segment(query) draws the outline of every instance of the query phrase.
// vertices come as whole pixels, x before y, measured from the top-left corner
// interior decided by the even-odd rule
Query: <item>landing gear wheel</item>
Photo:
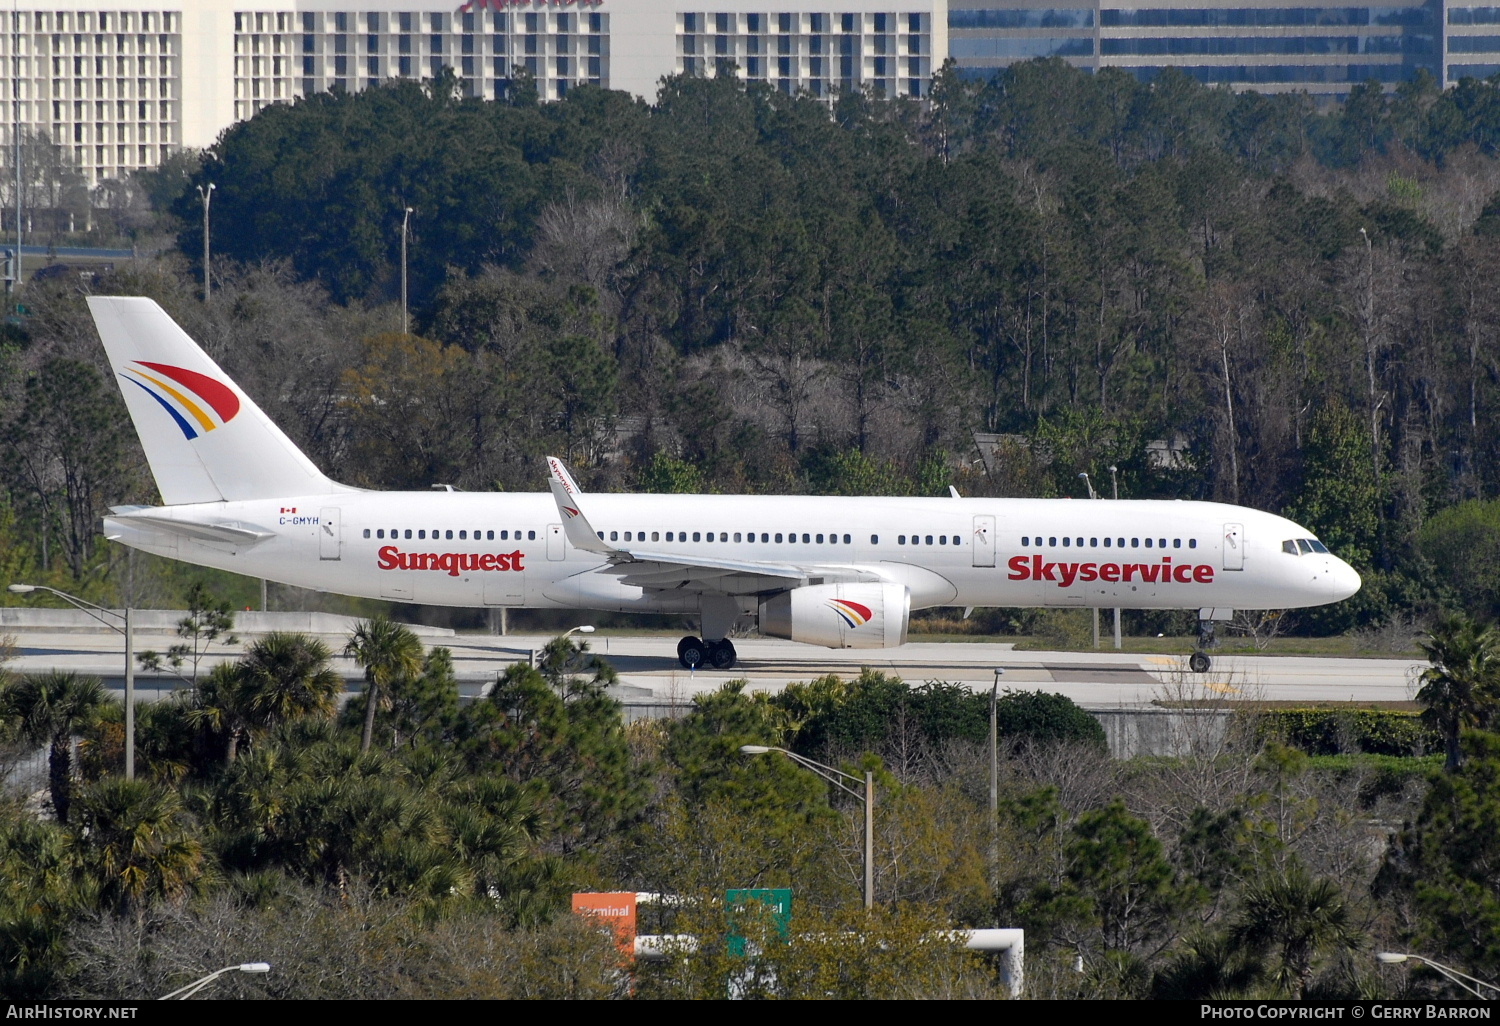
[[[1210,657],[1206,654],[1202,652],[1194,652],[1189,659],[1189,666],[1192,671],[1196,673],[1205,673],[1210,670],[1212,663]]]
[[[709,654],[708,648],[703,641],[696,637],[687,637],[678,642],[678,657],[682,666],[691,670],[704,664]]]
[[[726,670],[731,669],[737,661],[737,654],[733,645],[727,638],[710,646],[709,661],[715,669]]]

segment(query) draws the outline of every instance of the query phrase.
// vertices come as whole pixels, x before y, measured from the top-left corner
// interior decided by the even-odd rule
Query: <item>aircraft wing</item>
[[[879,581],[879,575],[857,566],[721,559],[700,554],[624,546],[604,541],[584,515],[581,489],[560,459],[548,456],[549,482],[570,544],[575,548],[604,555],[608,564],[596,571],[618,576],[628,585],[650,589],[747,593],[795,588],[813,582]]]

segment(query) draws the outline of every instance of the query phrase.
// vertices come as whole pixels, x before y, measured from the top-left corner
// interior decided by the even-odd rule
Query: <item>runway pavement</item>
[[[1208,674],[1188,672],[1185,657],[1094,652],[1016,651],[1009,643],[913,643],[894,650],[826,650],[779,640],[743,639],[735,642],[741,660],[734,669],[686,671],[676,662],[676,638],[659,636],[609,636],[590,639],[593,650],[608,659],[621,674],[620,696],[628,703],[647,705],[687,703],[693,695],[735,679],[748,679],[751,690],[773,690],[830,673],[850,677],[867,665],[911,682],[948,681],[988,690],[996,668],[1004,668],[1001,687],[1062,693],[1085,707],[1101,709],[1148,705],[1155,701],[1213,696],[1231,700],[1358,702],[1411,700],[1423,663],[1415,660],[1253,655],[1216,656]],[[119,634],[8,628],[21,653],[7,668],[25,673],[56,669],[98,675],[115,688],[123,686],[123,650]],[[425,643],[451,647],[463,694],[473,696],[507,666],[546,644],[550,636],[459,635],[448,638],[424,638]],[[168,692],[177,678],[140,674],[137,681],[144,699]],[[242,652],[242,646],[214,645],[199,671]],[[356,688],[361,672],[351,661],[339,657],[334,664]],[[174,638],[138,637],[137,649],[164,649]],[[347,640],[342,634],[322,638],[337,653]]]

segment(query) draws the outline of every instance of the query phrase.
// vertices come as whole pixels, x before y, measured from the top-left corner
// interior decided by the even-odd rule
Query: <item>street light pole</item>
[[[408,242],[409,220],[414,208],[408,206],[404,208],[404,212],[401,233],[401,294],[402,316],[402,335],[409,335],[408,297]]]
[[[740,748],[741,755],[760,755],[774,752],[784,755],[799,765],[813,772],[862,802],[864,806],[863,896],[865,910],[872,910],[874,893],[873,835],[874,785],[873,772],[865,771],[863,779],[780,747],[753,745],[745,745]],[[862,790],[858,790],[845,780],[856,785],[863,784]]]
[[[224,974],[237,971],[254,974],[268,973],[271,967],[269,963],[261,962],[253,962],[225,967],[187,985],[162,996],[159,1000],[186,1000],[205,988],[211,982]]]
[[[125,724],[124,765],[126,779],[133,780],[135,775],[135,721],[134,698],[135,686],[132,617],[132,608],[127,604],[122,613],[106,609],[54,588],[43,586],[16,583],[8,586],[10,592],[16,594],[27,594],[37,591],[44,591],[59,597],[92,616],[102,624],[124,636],[125,665],[124,678],[124,716]],[[123,619],[123,627],[111,623],[102,617],[101,612]]]
[[[1117,651],[1122,649],[1121,618],[1121,610],[1118,606],[1113,611],[1113,637],[1114,647]],[[1111,474],[1112,494],[1113,500],[1118,500],[1117,466],[1112,464],[1108,468]]]
[[[1001,667],[995,667],[990,704],[989,738],[990,744],[990,805],[992,856],[992,865],[998,861],[999,832],[998,813],[998,726],[997,721],[998,687],[1005,670]]]
[[[1482,1000],[1493,1000],[1464,981],[1494,990],[1496,995],[1500,997],[1500,986],[1479,979],[1431,959],[1416,954],[1392,952],[1378,952],[1376,958],[1383,964],[1397,964],[1412,960],[1423,963],[1435,969],[1441,974]]]
[[[203,283],[204,303],[208,304],[211,294],[211,284],[210,271],[211,263],[210,240],[210,211],[212,194],[216,188],[215,183],[208,183],[206,190],[203,185],[196,186],[203,208]]]

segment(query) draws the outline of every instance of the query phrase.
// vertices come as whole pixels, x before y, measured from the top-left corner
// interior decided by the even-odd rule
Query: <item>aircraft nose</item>
[[[1362,586],[1362,580],[1357,571],[1346,562],[1336,556],[1328,556],[1325,570],[1319,576],[1322,584],[1330,602],[1342,601],[1356,594]]]

